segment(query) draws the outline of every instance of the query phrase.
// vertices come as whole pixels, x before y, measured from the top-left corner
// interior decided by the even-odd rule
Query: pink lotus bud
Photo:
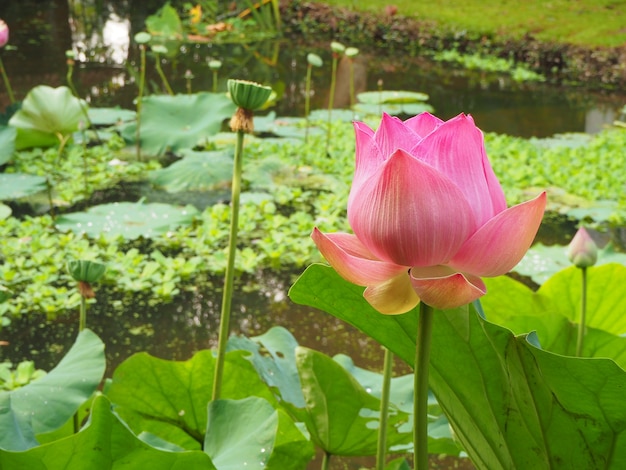
[[[8,42],[9,40],[9,29],[7,25],[4,21],[0,19],[0,48],[4,47]]]
[[[315,228],[312,237],[322,254],[341,276],[357,285],[366,286],[364,296],[373,307],[383,314],[401,314],[413,308],[421,301],[438,309],[456,308],[476,300],[487,291],[481,277],[499,276],[508,272],[520,261],[531,244],[541,222],[546,203],[546,194],[542,193],[532,200],[507,208],[504,194],[487,158],[482,134],[470,116],[462,114],[444,122],[428,112],[404,121],[384,115],[376,132],[363,123],[355,123],[356,139],[356,166],[347,209],[349,222],[354,233],[323,233]]]
[[[574,265],[580,268],[585,268],[595,265],[597,261],[597,246],[587,231],[584,227],[580,227],[570,243],[568,250],[568,258]]]

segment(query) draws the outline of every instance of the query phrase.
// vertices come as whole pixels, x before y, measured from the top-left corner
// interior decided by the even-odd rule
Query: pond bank
[[[470,31],[454,32],[442,25],[394,14],[392,9],[382,9],[380,14],[357,12],[316,2],[282,0],[281,5],[282,18],[289,33],[320,39],[333,39],[351,45],[381,47],[396,51],[404,51],[411,55],[453,49],[469,54],[482,53],[504,58],[512,58],[517,62],[528,64],[534,71],[542,73],[552,82],[569,85],[576,84],[591,88],[603,88],[616,89],[626,86],[626,45],[614,48],[584,47],[561,43],[550,43],[539,41],[530,34],[519,40],[496,36],[479,35]]]

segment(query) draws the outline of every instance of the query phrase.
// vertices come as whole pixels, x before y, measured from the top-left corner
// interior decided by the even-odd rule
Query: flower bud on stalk
[[[584,227],[580,227],[570,243],[567,254],[568,254],[568,258],[576,267],[583,268],[589,267],[595,265],[597,261],[597,246],[587,231]]]

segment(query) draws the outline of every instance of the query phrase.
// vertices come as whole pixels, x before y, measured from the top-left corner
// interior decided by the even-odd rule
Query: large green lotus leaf
[[[485,280],[489,293],[481,300],[486,312],[497,309],[503,312],[498,315],[513,317],[516,313],[541,317],[551,314],[559,315],[573,323],[578,323],[580,314],[582,273],[579,268],[572,266],[560,271],[547,280],[535,293],[522,284],[510,280],[498,278]],[[611,263],[587,268],[587,312],[586,325],[616,335],[626,334],[626,298],[623,294],[623,288],[626,283],[626,267],[620,264]]]
[[[58,229],[87,235],[95,238],[103,234],[112,237],[122,236],[127,239],[135,239],[141,237],[148,238],[164,234],[180,226],[190,224],[198,211],[192,206],[178,207],[167,204],[159,203],[145,204],[141,202],[133,203],[123,202],[106,204],[91,207],[85,212],[70,213],[57,218],[56,223]]]
[[[9,217],[12,213],[12,211],[10,207],[6,205],[0,203],[0,220],[3,220]]]
[[[93,125],[112,125],[136,119],[136,112],[134,111],[117,107],[113,108],[89,108],[88,115]]]
[[[239,470],[245,468],[264,468],[270,470],[295,470],[304,468],[314,455],[313,445],[302,433],[284,411],[276,409],[264,399],[256,397],[249,397],[241,400],[223,400],[212,401],[208,407],[208,426],[204,444],[204,450],[220,470]]]
[[[207,424],[207,406],[211,399],[215,359],[211,350],[202,350],[186,361],[170,361],[152,357],[145,353],[140,353],[132,356],[121,364],[114,372],[111,382],[107,384],[106,393],[114,404],[116,411],[135,433],[148,432],[166,441],[186,449],[199,449],[204,441]],[[244,351],[233,351],[226,354],[222,388],[222,398],[241,399],[250,396],[258,396],[266,399],[275,405],[276,401],[270,389],[262,382],[251,363],[244,356],[248,354]]]
[[[167,38],[172,37],[180,39],[183,33],[183,27],[179,16],[175,8],[168,3],[166,3],[157,13],[149,16],[145,21],[147,30],[152,34],[160,38]]]
[[[25,469],[34,470],[53,469],[74,470],[97,469],[121,469],[134,470],[140,468],[148,468],[152,470],[177,470],[198,469],[215,470],[215,467],[204,452],[196,451],[173,452],[156,449],[141,441],[112,413],[109,401],[104,396],[100,395],[94,399],[90,418],[86,426],[77,434],[36,447],[24,452],[12,452],[0,450],[0,469]]]
[[[190,150],[184,150],[182,159],[165,168],[154,171],[150,174],[150,181],[154,184],[161,187],[172,193],[183,191],[204,191],[224,187],[229,187],[233,172],[233,160],[232,151],[213,151],[197,152]]]
[[[78,336],[73,346],[55,368],[47,374],[23,387],[7,392],[0,392],[0,428],[9,432],[0,433],[0,448],[10,450],[23,450],[37,445],[33,435],[54,431],[70,419],[82,403],[92,395],[102,380],[105,368],[104,344],[92,330],[84,329]]]
[[[299,408],[303,408],[305,404],[301,388],[295,357],[295,351],[298,346],[297,341],[289,331],[282,327],[273,327],[262,335],[250,338],[242,336],[232,336],[227,343],[228,350],[245,350],[251,353],[249,358],[260,376],[271,387],[276,387],[279,391],[282,399]]]
[[[543,349],[560,354],[575,355],[580,307],[580,302],[576,305],[569,303],[576,301],[576,293],[572,291],[572,287],[580,286],[580,273],[573,267],[556,275],[540,288],[538,292],[534,292],[523,284],[506,276],[485,280],[489,292],[482,299],[483,308],[489,320],[507,327],[517,334],[534,332]],[[626,306],[623,298],[615,288],[626,277],[626,269],[618,265],[605,265],[605,267],[588,268],[588,278],[594,278],[593,288],[602,292],[587,293],[596,301],[588,305],[587,324],[582,354],[585,357],[602,357],[614,359],[621,367],[626,369],[626,339],[623,335],[626,325],[623,313]],[[564,310],[564,306],[570,305],[572,311]]]
[[[514,336],[509,330],[482,319],[472,307],[435,312],[432,336],[430,386],[464,448],[478,468],[499,469],[524,468],[624,468],[626,464],[626,403],[623,398],[626,387],[626,373],[611,360],[567,357],[538,349],[523,336]],[[363,298],[363,288],[344,281],[330,266],[313,265],[307,269],[289,292],[293,301],[321,309],[353,325],[384,345],[412,366],[414,360],[417,314],[415,310],[403,315],[387,316],[379,314]]]
[[[296,359],[302,390],[305,400],[305,409],[299,409],[286,404],[295,417],[305,423],[313,441],[326,452],[333,455],[354,456],[376,455],[379,420],[380,400],[368,393],[341,365],[322,353],[299,346],[296,350]],[[390,405],[388,421],[387,443],[389,447],[411,444],[412,440],[412,428],[409,422],[409,415]]]
[[[11,158],[15,150],[16,130],[14,127],[6,126],[0,126],[0,165],[7,163]]]
[[[168,150],[175,151],[186,148],[193,148],[219,132],[225,119],[230,118],[237,108],[225,94],[202,92],[197,94],[157,95],[145,97],[142,102],[141,123],[140,136],[142,149],[147,153],[153,155],[162,155]],[[122,134],[125,139],[130,142],[135,142],[136,123],[131,123],[123,127]]]
[[[430,98],[427,94],[418,92],[404,91],[370,91],[368,92],[364,92],[357,94],[357,100],[362,103],[369,104],[400,104],[422,102],[426,101]]]
[[[462,450],[454,439],[447,419],[441,410],[434,396],[430,395],[428,407],[429,422],[428,426],[429,452],[436,454],[454,455],[458,456]],[[349,356],[340,354],[332,358],[344,367],[363,387],[369,393],[380,399],[382,392],[383,378],[381,374],[357,367]],[[410,374],[391,378],[389,402],[399,409],[407,413],[413,414],[413,386],[414,376]]]
[[[74,96],[69,88],[64,86],[54,88],[44,85],[40,85],[30,90],[23,102],[22,107],[10,118],[9,125],[17,128],[16,149],[20,149],[38,146],[44,146],[59,145],[59,135],[64,137],[78,130],[80,121],[86,121],[85,114],[88,105]]]
[[[46,189],[46,180],[44,177],[20,173],[0,173],[0,200],[8,200],[17,199],[37,193]]]

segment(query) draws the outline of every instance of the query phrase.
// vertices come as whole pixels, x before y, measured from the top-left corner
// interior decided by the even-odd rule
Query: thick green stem
[[[393,354],[388,348],[384,348],[384,354],[383,379],[383,384],[381,396],[380,413],[380,421],[378,433],[378,438],[376,462],[376,470],[384,470],[385,466],[387,445],[387,429],[389,402],[390,388],[393,365]]]
[[[349,85],[350,89],[350,108],[354,110],[355,100],[355,96],[354,67],[354,63],[353,59],[350,59],[349,61],[350,81]]]
[[[0,72],[2,76],[10,101],[11,104],[15,103],[15,97],[7,75],[1,57],[0,60]]]
[[[231,214],[228,258],[223,293],[219,334],[218,345],[218,352],[214,377],[212,399],[216,400],[220,398],[225,353],[230,329],[229,325],[230,319],[233,288],[234,276],[234,270],[237,242],[239,208],[241,185],[244,132],[240,129],[237,133],[237,139],[234,160],[234,165],[231,194]]]
[[[576,356],[580,357],[582,354],[584,338],[586,326],[586,314],[587,292],[587,268],[582,266],[581,271],[582,275],[581,282],[581,308],[580,319],[578,327],[577,343],[576,348]]]
[[[138,94],[136,102],[136,154],[137,160],[141,160],[140,130],[141,126],[141,121],[142,99],[145,83],[146,56],[145,51],[145,47],[142,45],[140,45],[140,54],[141,58],[140,67],[140,73],[138,89]]]
[[[433,308],[421,301],[419,314],[414,371],[414,470],[428,470],[428,403],[429,381],[429,368],[430,350],[434,313]]]
[[[172,96],[174,95],[174,93],[162,69],[161,64],[160,56],[157,54],[155,54],[155,63],[157,72],[159,75],[165,87],[168,94]]]
[[[212,89],[213,93],[217,93],[218,78],[218,74],[217,70],[214,70],[212,73]]]
[[[326,452],[324,452],[324,454],[322,462],[321,470],[329,470],[330,466],[330,459],[332,454],[330,454]]]

